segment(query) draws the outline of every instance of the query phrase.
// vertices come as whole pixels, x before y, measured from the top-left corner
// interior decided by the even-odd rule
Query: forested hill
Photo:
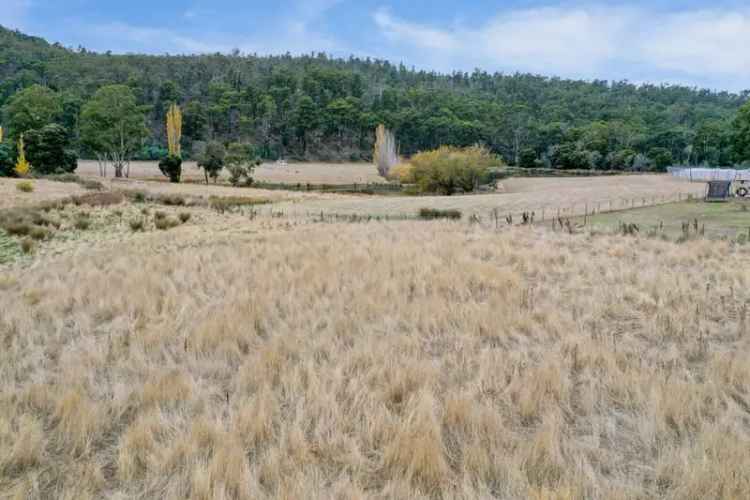
[[[140,104],[147,106],[151,135],[145,142],[143,155],[156,154],[165,145],[164,116],[168,104],[175,101],[183,105],[185,151],[208,139],[253,143],[269,158],[364,159],[371,155],[374,128],[382,121],[395,131],[404,155],[445,144],[460,145],[483,143],[510,162],[553,166],[586,165],[596,168],[639,168],[653,162],[653,156],[670,154],[674,162],[731,164],[731,121],[750,92],[741,95],[675,86],[635,85],[626,82],[576,81],[525,74],[456,73],[448,75],[410,69],[384,61],[358,58],[332,59],[322,54],[298,57],[227,55],[161,56],[94,54],[83,49],[70,50],[34,37],[0,28],[0,107],[18,91],[37,83],[58,91],[64,111],[60,121],[76,136],[81,106],[103,85],[123,82],[133,90]]]

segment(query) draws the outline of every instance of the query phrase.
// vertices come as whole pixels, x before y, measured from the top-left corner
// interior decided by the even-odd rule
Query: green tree
[[[208,180],[210,176],[216,183],[220,172],[224,168],[226,155],[226,150],[223,144],[217,141],[211,141],[206,146],[204,150],[199,154],[198,161],[198,166],[204,170],[206,183],[208,184]]]
[[[230,183],[237,186],[243,178],[246,185],[252,185],[253,181],[252,175],[255,167],[261,163],[261,161],[254,147],[250,144],[232,143],[227,149],[225,160],[225,165],[230,175]]]
[[[735,156],[739,162],[743,162],[750,161],[750,100],[740,108],[740,109],[733,123],[733,145]]]
[[[519,155],[519,167],[526,168],[532,168],[536,167],[537,156],[536,151],[532,148],[527,148],[522,149]]]
[[[40,129],[27,131],[24,135],[25,148],[27,157],[32,166],[32,171],[37,174],[47,175],[55,173],[70,173],[75,171],[77,167],[77,154],[72,150],[70,135],[62,126],[55,124],[49,124]]]
[[[649,150],[648,156],[653,163],[654,167],[657,171],[666,171],[667,167],[673,164],[673,156],[670,150],[666,148],[662,147],[654,147]]]
[[[8,135],[12,138],[16,138],[30,130],[39,129],[49,124],[58,122],[63,114],[63,106],[59,95],[50,89],[40,85],[34,85],[18,92],[10,99],[4,110],[5,119],[8,124]]]
[[[307,150],[308,140],[309,133],[318,127],[318,111],[314,101],[309,95],[303,95],[298,99],[294,120],[294,126],[296,131],[296,135],[302,146],[302,153],[305,154]]]
[[[103,87],[96,92],[91,100],[84,105],[81,117],[81,138],[83,145],[99,158],[102,174],[106,174],[106,164],[111,161],[114,167],[116,177],[122,177],[126,166],[134,152],[138,150],[146,133],[144,109],[138,106],[134,95],[129,87],[122,85],[112,85]]]
[[[435,150],[420,153],[412,157],[410,161],[411,169],[411,176],[419,188],[421,192],[442,194],[450,196],[459,190],[466,192],[473,191],[487,175],[489,168],[500,164],[497,158],[484,148],[480,147],[458,148],[444,146]]]
[[[15,164],[14,159],[15,154],[14,153],[10,143],[5,143],[0,143],[0,177],[14,176],[14,168]]]

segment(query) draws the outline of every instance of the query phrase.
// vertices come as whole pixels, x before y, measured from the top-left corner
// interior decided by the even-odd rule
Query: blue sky
[[[96,51],[164,53],[228,52],[235,48],[248,54],[323,52],[338,56],[356,55],[383,58],[421,68],[441,71],[482,69],[492,72],[531,72],[545,75],[589,79],[626,79],[633,82],[674,83],[731,91],[750,89],[750,2],[733,0],[554,2],[547,0],[287,0],[265,1],[218,0],[132,0],[120,1],[90,0],[0,0],[0,23],[74,47],[81,45]]]

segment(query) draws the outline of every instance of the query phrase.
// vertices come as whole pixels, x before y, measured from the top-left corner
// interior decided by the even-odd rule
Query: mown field
[[[325,204],[362,204],[361,215],[391,199],[209,187],[138,182],[147,197],[97,197],[109,205],[58,204],[29,217],[50,232],[24,254],[20,238],[1,231],[0,250],[11,257],[0,265],[0,498],[156,498],[175,499],[336,498],[733,499],[750,497],[750,324],[749,245],[694,236],[680,243],[640,235],[553,231],[541,225],[509,227],[463,221],[335,221],[306,214]],[[560,192],[548,180],[523,179],[514,194],[448,198],[443,202],[419,197],[420,206],[509,196],[514,207],[527,195],[530,204]],[[677,187],[659,177],[647,192],[632,182],[613,186],[611,191],[643,196]],[[35,180],[38,189],[14,205],[25,211],[45,197],[60,199],[62,193]],[[567,197],[602,191],[594,179],[571,180]],[[235,195],[244,206],[219,208],[211,195]]]

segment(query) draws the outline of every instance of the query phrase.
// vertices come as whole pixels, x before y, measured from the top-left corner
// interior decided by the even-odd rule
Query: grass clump
[[[43,227],[37,226],[33,226],[30,231],[29,236],[33,239],[38,241],[46,239],[51,235],[51,232],[47,229]]]
[[[451,209],[443,210],[441,209],[427,208],[426,207],[419,210],[419,217],[422,219],[427,220],[444,219],[457,220],[461,219],[462,215],[460,211],[455,209]]]
[[[78,206],[82,205],[95,206],[107,206],[119,204],[124,201],[124,195],[119,192],[110,191],[106,192],[100,192],[87,194],[79,196],[73,198],[73,203]]]
[[[161,195],[156,198],[156,201],[168,206],[182,206],[186,205],[186,201],[183,196],[175,195]]]
[[[32,182],[30,181],[21,181],[16,184],[16,189],[21,192],[26,193],[30,193],[34,191],[34,186]]]
[[[129,222],[129,227],[130,225],[131,230],[135,232],[144,230],[145,222],[144,220],[139,218],[140,219],[134,219]]]
[[[191,218],[191,213],[187,212],[183,212],[179,214],[179,219],[183,224],[188,222]]]
[[[154,222],[156,228],[160,230],[167,230],[171,229],[180,225],[180,222],[176,219],[172,217],[164,217],[162,218],[156,218]]]
[[[23,252],[23,253],[28,254],[32,253],[35,249],[36,248],[36,244],[34,240],[30,238],[24,238],[21,242],[21,248]]]
[[[80,214],[76,219],[74,223],[75,228],[82,231],[87,230],[91,227],[92,221],[88,215]]]

